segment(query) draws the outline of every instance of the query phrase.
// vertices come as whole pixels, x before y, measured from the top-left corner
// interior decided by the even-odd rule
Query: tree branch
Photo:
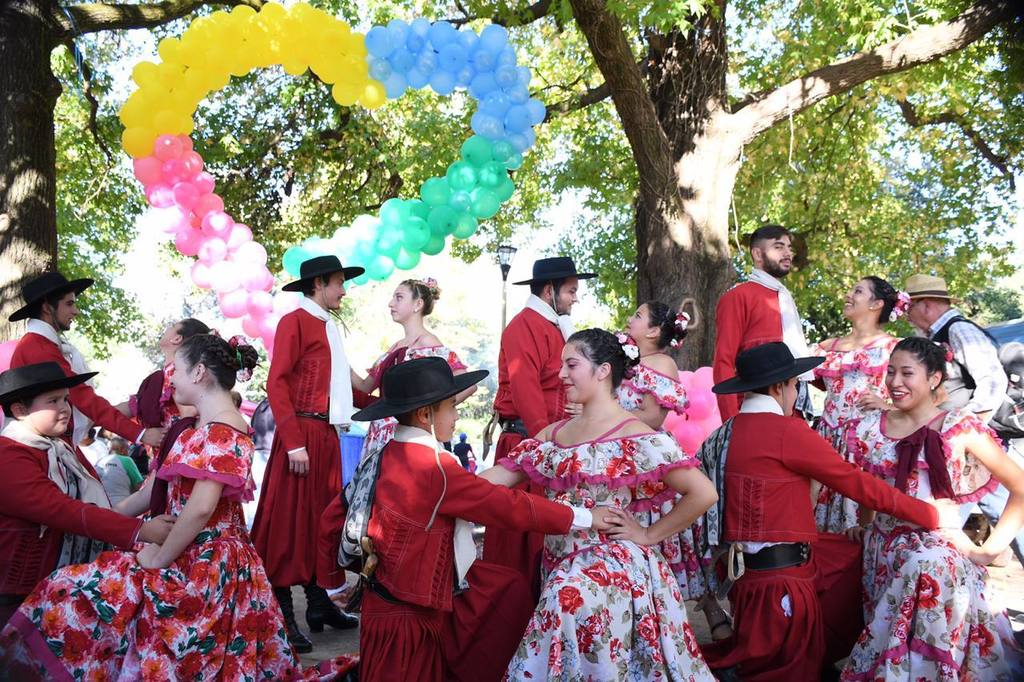
[[[1008,179],[1012,192],[1016,189],[1013,173],[1008,166],[1009,160],[1007,156],[997,154],[974,127],[962,116],[951,112],[944,112],[930,116],[921,116],[912,103],[904,98],[899,98],[897,103],[907,124],[914,128],[927,126],[950,124],[958,127],[961,131],[970,141],[981,155]]]
[[[527,25],[548,15],[552,5],[552,0],[539,0],[527,6],[508,10],[490,17],[489,20],[493,23],[508,27]],[[482,17],[470,15],[460,3],[456,2],[456,6],[465,16],[445,20],[458,27],[467,24]]]
[[[209,5],[231,6],[246,5],[258,10],[264,5],[263,0],[163,0],[162,2],[134,4],[83,3],[55,9],[55,21],[64,29],[64,37],[75,37],[85,34],[108,30],[152,28],[185,16],[202,7]]]
[[[811,72],[769,92],[757,95],[736,108],[733,120],[745,143],[787,117],[798,113],[824,99],[847,91],[863,83],[881,76],[901,72],[936,60],[946,55],[960,50],[979,39],[1001,22],[1011,19],[1014,15],[1011,0],[978,0],[974,5],[953,20],[919,28],[904,36],[869,51],[862,52]]]
[[[564,114],[583,109],[593,104],[606,100],[611,94],[611,90],[607,83],[602,84],[570,98],[548,105],[545,120],[546,123],[553,118]]]

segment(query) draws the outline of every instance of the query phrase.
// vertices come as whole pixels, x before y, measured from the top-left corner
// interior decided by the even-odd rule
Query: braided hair
[[[940,384],[947,379],[947,349],[941,345],[925,338],[916,336],[903,339],[897,343],[892,352],[894,354],[898,351],[903,351],[912,354],[925,368],[927,375],[938,373],[941,378]]]
[[[239,372],[251,371],[258,363],[258,352],[250,345],[239,344],[232,348],[228,341],[211,334],[202,334],[191,337],[181,345],[180,351],[190,368],[201,362],[213,376],[217,384],[227,392],[234,387]]]
[[[424,280],[412,279],[408,279],[399,283],[410,289],[413,300],[421,300],[423,304],[421,311],[422,316],[425,317],[431,314],[435,302],[440,299],[441,289],[434,280],[430,279]]]
[[[615,335],[605,330],[596,328],[592,328],[574,332],[565,343],[573,344],[583,357],[596,366],[607,363],[611,366],[611,372],[612,390],[617,389],[627,372],[639,363],[639,358],[630,358],[624,350],[623,346]]]
[[[197,335],[210,333],[210,329],[206,324],[199,320],[194,318],[186,318],[179,321],[176,326],[177,333],[181,338],[183,342]]]
[[[648,326],[661,328],[657,343],[658,349],[663,349],[669,346],[678,347],[687,335],[687,328],[688,318],[685,323],[681,322],[682,310],[677,310],[659,301],[651,301],[645,302],[648,312]]]
[[[882,301],[883,305],[879,313],[878,321],[881,326],[890,321],[890,316],[898,300],[898,291],[887,281],[881,277],[873,276],[868,276],[861,278],[870,284],[872,296],[876,300]]]

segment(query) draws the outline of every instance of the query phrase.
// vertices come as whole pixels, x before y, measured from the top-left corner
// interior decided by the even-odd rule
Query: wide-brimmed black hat
[[[93,284],[94,280],[87,278],[68,280],[59,270],[45,273],[26,283],[22,288],[22,294],[25,304],[9,316],[9,321],[17,321],[28,317],[30,308],[35,303],[51,294],[63,294],[71,291],[78,294]]]
[[[576,271],[576,267],[572,259],[568,257],[552,257],[536,260],[533,265],[533,273],[531,279],[515,282],[514,285],[525,285],[537,282],[546,282],[574,277],[581,280],[597,277],[596,273],[580,273]]]
[[[488,374],[488,370],[476,370],[455,376],[446,361],[439,357],[425,357],[407,361],[394,366],[385,371],[381,381],[382,398],[368,407],[356,412],[351,419],[355,421],[367,421],[404,414],[421,407],[428,406],[455,395],[484,379]]]
[[[59,364],[52,362],[45,362],[12,368],[0,373],[0,405],[8,405],[28,395],[38,395],[44,392],[60,388],[69,388],[83,383],[96,376],[97,372],[91,372],[69,376],[65,375]]]
[[[304,283],[316,277],[324,277],[336,272],[342,272],[345,280],[350,280],[364,273],[366,269],[356,266],[344,267],[337,256],[331,255],[312,257],[300,264],[300,278],[283,286],[282,289],[286,291],[301,291],[304,287]]]
[[[757,346],[741,352],[736,359],[736,376],[714,385],[712,389],[715,394],[728,394],[745,392],[766,387],[802,374],[825,361],[823,357],[794,358],[788,346],[780,341]]]

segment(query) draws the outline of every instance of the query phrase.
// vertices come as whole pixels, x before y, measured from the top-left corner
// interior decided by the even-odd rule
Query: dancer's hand
[[[166,433],[166,428],[162,427],[152,427],[145,429],[141,442],[152,447],[159,447]]]
[[[856,406],[862,410],[889,410],[892,406],[880,396],[870,392],[866,392],[856,402]]]
[[[612,508],[608,507],[596,507],[590,510],[592,515],[592,522],[591,529],[603,532],[612,528],[612,521],[615,517],[612,513]]]
[[[158,569],[167,567],[158,563],[158,558],[160,546],[156,544],[146,544],[136,555],[137,561],[142,568],[149,569]]]
[[[606,534],[613,539],[631,541],[639,545],[649,545],[656,544],[648,535],[648,529],[639,524],[630,512],[616,508],[608,508],[612,517],[610,521],[612,527]]]
[[[964,523],[963,517],[961,515],[961,504],[951,499],[937,499],[929,500],[929,502],[936,510],[938,514],[938,528],[943,529],[958,530],[962,530]]]
[[[143,542],[161,544],[163,543],[173,527],[175,521],[174,517],[164,514],[144,522],[141,527],[138,535],[138,539]]]
[[[863,526],[858,525],[847,528],[844,533],[850,541],[860,544],[862,541],[866,530]]]
[[[302,448],[293,452],[288,452],[289,464],[289,471],[294,474],[300,476],[306,476],[309,470],[309,457],[306,449]]]
[[[566,402],[565,407],[565,412],[572,417],[579,416],[582,412],[582,404],[574,402]]]
[[[937,531],[937,532],[973,563],[982,566],[988,565],[999,554],[986,551],[983,547],[977,546],[961,529],[954,529],[944,528]]]

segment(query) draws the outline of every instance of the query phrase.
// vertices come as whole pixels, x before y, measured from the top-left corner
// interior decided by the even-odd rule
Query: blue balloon
[[[394,39],[394,43],[396,46],[404,44],[409,32],[409,27],[405,22],[399,19],[394,19],[388,22],[387,27]]]
[[[498,66],[507,66],[516,67],[517,63],[517,59],[515,51],[511,46],[507,45],[498,54],[496,62]]]
[[[400,73],[395,72],[383,83],[385,88],[388,99],[397,99],[403,95],[408,85],[406,78]]]
[[[427,74],[432,74],[438,67],[438,58],[436,54],[433,50],[428,48],[422,51],[417,59],[415,68]]]
[[[538,125],[544,121],[546,116],[546,108],[543,103],[536,99],[532,98],[526,102],[526,107],[530,117],[530,121],[532,125]]]
[[[517,78],[518,84],[526,88],[528,88],[532,79],[532,74],[528,66],[519,66],[517,69]]]
[[[456,77],[456,81],[459,86],[468,87],[475,75],[472,67],[467,65],[457,72],[453,72]]]
[[[479,110],[494,116],[503,118],[511,105],[511,103],[506,93],[500,90],[494,90],[486,95],[482,100],[479,106]]]
[[[521,133],[530,128],[531,123],[529,111],[526,106],[520,105],[515,105],[510,107],[504,118],[504,124],[506,131],[512,134],[516,134]]]
[[[415,65],[415,56],[404,48],[397,48],[387,59],[396,73],[403,74],[409,71]]]
[[[477,111],[471,118],[471,128],[477,134],[492,140],[502,139],[505,133],[501,120],[483,112]]]
[[[455,74],[464,68],[467,62],[467,54],[465,49],[456,42],[452,42],[440,48],[438,55],[438,62],[440,68]]]
[[[506,91],[512,103],[518,105],[524,105],[529,99],[529,91],[525,86],[517,85],[516,86]]]
[[[457,40],[457,30],[448,22],[443,21],[433,23],[430,27],[428,34],[429,41],[435,49],[439,51],[447,45]]]
[[[375,26],[366,34],[365,41],[365,45],[369,53],[376,57],[383,58],[388,56],[393,50],[395,45],[391,39],[391,35],[387,28],[380,26]]]
[[[494,76],[490,73],[478,73],[472,78],[469,89],[472,96],[479,100],[497,88]]]
[[[378,81],[383,82],[392,74],[392,68],[387,59],[378,57],[372,57],[369,61],[369,73],[371,77]]]
[[[475,69],[479,72],[489,72],[493,70],[495,65],[496,59],[495,53],[488,50],[478,43],[471,53],[471,60]]]
[[[476,44],[479,38],[472,30],[458,31],[458,38],[462,47],[469,52]]]
[[[456,86],[456,79],[450,72],[442,70],[437,70],[430,76],[430,87],[439,95],[445,96],[451,94],[454,90]]]
[[[421,17],[412,21],[410,25],[410,32],[415,34],[423,38],[427,38],[431,27],[431,22],[425,18]]]
[[[405,44],[409,51],[414,54],[419,54],[427,45],[427,41],[425,37],[417,34],[413,31],[410,31],[406,39]]]
[[[497,85],[502,88],[509,88],[517,84],[518,80],[518,75],[515,67],[506,65],[497,67],[494,75]]]
[[[428,84],[430,79],[428,74],[418,68],[411,68],[406,75],[409,87],[413,89],[419,89],[424,87]]]
[[[498,24],[489,24],[480,32],[480,41],[487,49],[496,53],[506,46],[508,42],[508,31],[502,26]]]

